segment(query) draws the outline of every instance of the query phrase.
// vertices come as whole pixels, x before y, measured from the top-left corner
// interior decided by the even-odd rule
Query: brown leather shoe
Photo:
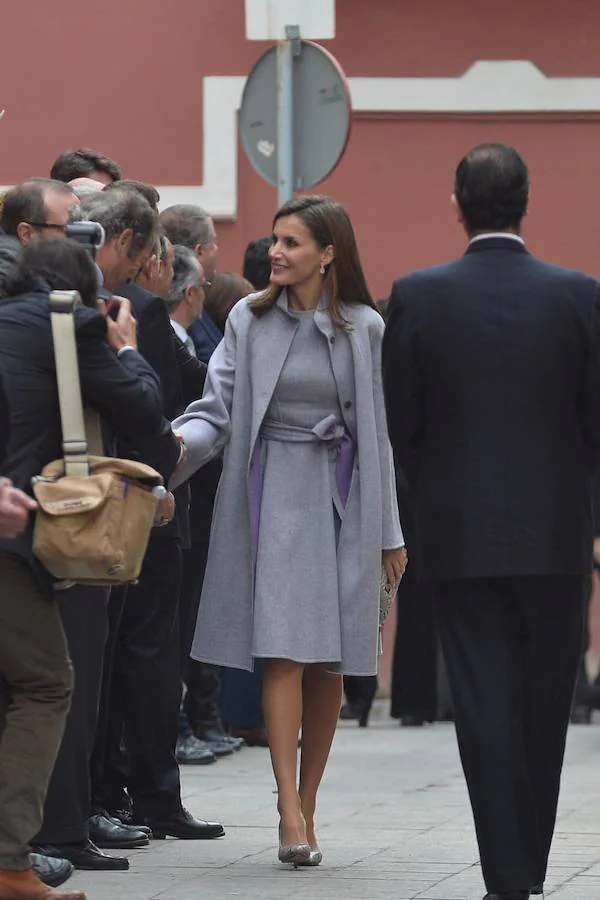
[[[32,870],[19,871],[0,869],[0,900],[86,900],[86,895],[79,891],[61,891],[53,890],[42,883]]]

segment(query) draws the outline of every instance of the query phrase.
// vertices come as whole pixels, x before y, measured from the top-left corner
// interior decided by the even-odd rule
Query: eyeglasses
[[[39,222],[31,221],[26,223],[35,228],[44,229],[57,229],[64,232],[67,226],[56,223]]]

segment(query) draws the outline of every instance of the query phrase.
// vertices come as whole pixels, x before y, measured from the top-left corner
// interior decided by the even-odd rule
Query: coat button
[[[334,344],[335,342],[335,336],[331,336],[330,339],[329,338],[331,344]]]
[[[349,401],[344,402],[344,404],[343,404],[345,409],[350,409],[352,406],[352,402],[348,400]]]

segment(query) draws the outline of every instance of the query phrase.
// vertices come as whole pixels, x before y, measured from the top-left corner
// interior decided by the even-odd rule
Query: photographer
[[[0,890],[35,890],[35,877],[29,868],[29,845],[41,826],[40,815],[63,732],[73,689],[69,649],[78,675],[67,731],[53,779],[54,801],[45,808],[45,827],[53,827],[52,818],[64,825],[61,840],[65,853],[48,854],[74,860],[77,855],[93,856],[99,852],[86,843],[85,821],[77,821],[86,779],[90,788],[87,753],[92,740],[106,625],[106,588],[76,587],[57,593],[52,590],[52,579],[32,554],[32,522],[20,537],[0,542],[0,674],[7,687],[0,718],[7,712],[0,750]],[[10,478],[16,488],[29,493],[31,480],[49,462],[62,456],[62,438],[48,297],[49,290],[77,289],[83,305],[75,311],[76,341],[83,399],[116,434],[136,443],[142,456],[146,446],[161,446],[176,459],[179,451],[168,422],[162,416],[160,386],[154,373],[136,351],[136,330],[128,302],[122,302],[116,322],[96,311],[97,278],[94,266],[86,250],[62,236],[28,244],[6,283],[8,298],[0,305],[3,387],[7,402],[1,430],[8,438],[0,473]],[[61,618],[70,644],[67,649]]]

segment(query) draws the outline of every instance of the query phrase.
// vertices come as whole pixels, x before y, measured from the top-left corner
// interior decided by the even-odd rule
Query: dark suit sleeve
[[[77,346],[83,402],[95,410],[119,440],[131,447],[135,457],[156,468],[168,480],[179,460],[180,448],[172,433],[169,421],[163,416],[160,384],[155,373],[139,353],[129,350],[117,357],[106,342],[106,324],[100,315],[77,319]]]
[[[164,412],[166,417],[172,420],[181,412],[181,386],[178,373],[174,346],[172,338],[173,332],[164,300],[157,296],[151,296],[138,315],[138,347],[140,353],[158,375],[164,398]]]
[[[388,318],[384,337],[382,353],[383,384],[389,435],[393,447],[396,464],[400,466],[412,489],[417,476],[421,454],[424,414],[421,382],[418,368],[417,349],[417,334],[414,309],[401,295],[401,284],[397,281],[393,287],[388,310]]]
[[[5,458],[8,444],[10,421],[8,404],[2,381],[2,374],[0,370],[0,465]]]
[[[181,412],[192,402],[202,397],[207,370],[207,366],[193,355],[189,351],[171,328],[181,386],[183,405]]]
[[[597,471],[600,466],[600,284],[596,284],[592,304],[590,331],[590,347],[587,395],[585,399],[586,413],[586,437],[592,470],[596,470],[596,486],[600,484],[599,480],[600,472]],[[600,518],[600,499],[595,504],[595,511]],[[600,522],[597,517],[595,522],[596,534],[600,533]]]

